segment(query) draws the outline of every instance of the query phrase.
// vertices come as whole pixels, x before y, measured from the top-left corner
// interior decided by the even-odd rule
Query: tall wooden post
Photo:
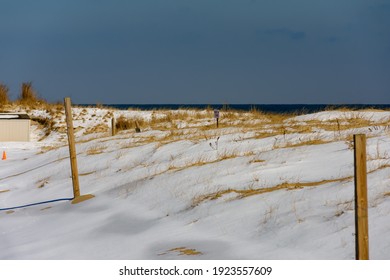
[[[366,136],[363,134],[354,135],[354,150],[355,184],[355,215],[356,247],[356,260],[369,260],[369,247],[368,224],[368,213],[367,190],[367,180],[366,157]]]
[[[113,136],[117,135],[116,134],[116,127],[115,120],[114,116],[111,120],[112,135]]]
[[[71,106],[71,101],[69,97],[66,97],[64,101],[65,105],[65,111],[67,127],[67,131],[69,146],[70,158],[71,168],[73,187],[74,198],[80,196],[79,184],[78,173],[77,161],[75,144],[74,137],[73,124]]]
[[[71,101],[69,97],[64,98],[65,107],[65,111],[67,127],[68,140],[69,144],[70,159],[73,187],[73,191],[74,197],[71,204],[75,204],[86,200],[94,197],[94,195],[90,194],[80,196],[78,173],[77,161],[75,143],[74,137],[73,124],[71,106]]]

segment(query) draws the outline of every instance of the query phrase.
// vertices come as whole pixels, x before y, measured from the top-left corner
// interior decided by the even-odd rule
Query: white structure
[[[31,122],[30,118],[27,114],[9,113],[0,113],[0,142],[11,141],[26,141],[24,142],[30,141],[30,122]]]

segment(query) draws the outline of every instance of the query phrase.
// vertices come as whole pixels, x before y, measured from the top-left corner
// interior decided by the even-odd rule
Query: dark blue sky
[[[9,86],[11,97],[16,99],[22,82],[31,81],[40,95],[50,101],[58,101],[69,95],[74,103],[248,103],[252,104],[283,103],[390,103],[390,0],[190,0],[66,0],[61,1],[41,0],[0,0],[0,81]]]

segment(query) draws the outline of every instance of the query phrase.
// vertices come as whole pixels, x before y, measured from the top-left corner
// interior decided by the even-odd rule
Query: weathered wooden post
[[[113,136],[117,135],[116,134],[116,124],[114,116],[111,120],[112,135]]]
[[[65,108],[65,112],[67,127],[67,131],[69,147],[70,156],[71,170],[72,175],[73,191],[74,197],[72,201],[72,205],[91,198],[95,196],[89,194],[87,195],[80,196],[78,173],[77,161],[75,143],[74,137],[73,124],[71,106],[71,101],[69,97],[64,98]]]
[[[137,120],[135,120],[135,132],[137,133],[141,132],[141,130],[139,124]]]
[[[71,169],[73,186],[73,190],[74,198],[80,196],[78,173],[77,161],[75,145],[74,137],[73,124],[71,108],[71,101],[69,97],[65,98],[65,111],[67,127],[67,131],[69,147],[70,157]]]
[[[363,134],[354,135],[354,158],[355,180],[355,212],[356,256],[356,260],[369,260],[369,246],[368,223],[368,213],[367,190],[367,180],[366,157],[366,136]]]

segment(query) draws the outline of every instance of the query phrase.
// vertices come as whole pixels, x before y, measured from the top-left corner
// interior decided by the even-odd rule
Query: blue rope
[[[52,200],[40,202],[29,204],[19,206],[4,208],[0,208],[0,211],[3,211],[16,209],[28,207],[42,204],[51,203],[61,201],[67,201],[72,200],[75,198],[73,197],[71,198],[63,198]]]

